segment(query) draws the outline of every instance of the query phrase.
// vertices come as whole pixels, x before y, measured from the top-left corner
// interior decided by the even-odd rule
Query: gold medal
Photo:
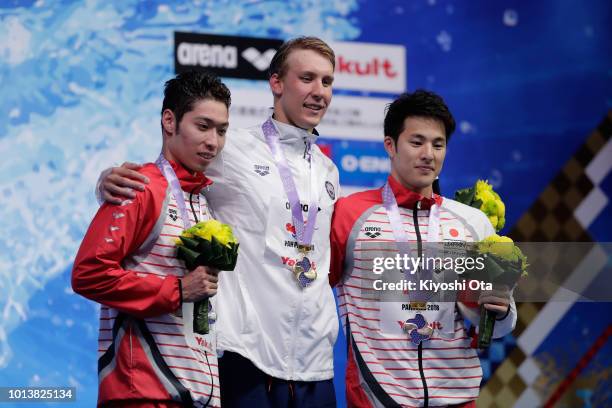
[[[316,267],[313,265],[307,255],[314,247],[311,245],[298,245],[298,250],[302,255],[302,257],[299,261],[298,260],[293,268],[293,272],[294,276],[302,288],[309,286],[317,277]]]

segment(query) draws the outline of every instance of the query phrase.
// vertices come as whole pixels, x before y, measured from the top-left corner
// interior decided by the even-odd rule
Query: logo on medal
[[[310,260],[309,255],[314,249],[314,247],[310,245],[304,245],[298,244],[297,248],[300,254],[300,258],[281,257],[281,262],[289,268],[298,284],[302,289],[307,287],[316,280],[317,274],[315,262]]]
[[[333,200],[335,199],[335,189],[332,183],[328,181],[326,181],[325,184],[326,190],[330,198]]]
[[[308,257],[304,256],[302,259],[296,262],[293,271],[295,277],[300,287],[304,288],[308,286],[316,279],[317,275],[316,271],[313,265]]]
[[[176,221],[178,219],[178,215],[177,210],[171,208],[168,210],[169,216],[173,221]]]
[[[270,172],[270,168],[269,166],[259,165],[254,165],[254,172],[261,176],[265,176],[269,174]]]

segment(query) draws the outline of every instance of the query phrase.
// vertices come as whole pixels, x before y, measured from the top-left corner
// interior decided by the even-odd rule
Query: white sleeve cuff
[[[492,338],[500,338],[510,333],[515,328],[517,320],[517,311],[514,299],[511,299],[511,302],[509,306],[509,312],[504,319],[496,320],[494,329]]]

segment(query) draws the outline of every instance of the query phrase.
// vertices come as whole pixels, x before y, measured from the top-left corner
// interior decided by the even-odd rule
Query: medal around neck
[[[180,182],[171,165],[161,153],[155,163],[168,182],[174,199],[179,208],[184,228],[176,242],[177,249],[176,258],[184,261],[188,270],[192,270],[201,265],[229,271],[234,270],[236,264],[239,244],[234,236],[230,226],[213,219],[206,221],[197,222],[197,214],[193,214],[197,224],[192,226],[186,207]],[[196,334],[209,334],[210,322],[216,321],[216,314],[211,311],[211,306],[208,298],[194,303],[193,328]]]
[[[317,277],[317,273],[314,265],[310,260],[307,255],[310,251],[312,247],[310,246],[300,246],[300,251],[302,254],[302,258],[298,261],[296,263],[293,269],[294,276],[300,286],[300,287],[304,288],[310,285]]]
[[[422,341],[429,340],[433,332],[433,328],[429,327],[423,315],[419,313],[414,316],[416,317],[406,320],[403,325],[402,328],[404,332],[408,333],[410,341],[415,345],[419,345]]]
[[[305,256],[295,264],[293,271],[295,277],[299,284],[303,288],[307,287],[317,278],[317,273],[314,267],[308,257]]]
[[[394,194],[388,181],[383,187],[382,192],[382,197],[383,205],[387,214],[399,254],[403,256],[411,256],[411,242],[406,231],[402,226],[402,221],[398,205]],[[428,242],[435,242],[438,240],[440,219],[439,208],[435,203],[429,210],[428,230]],[[426,269],[417,268],[417,271],[408,269],[403,270],[406,281],[411,282],[418,287],[418,280],[429,280],[433,271]],[[419,310],[424,310],[427,302],[434,293],[427,290],[412,290],[409,294],[409,300],[421,306]],[[420,209],[420,200],[416,204],[416,209]],[[425,256],[421,251],[418,256]]]
[[[292,272],[300,287],[304,288],[310,285],[317,277],[317,273],[314,265],[307,255],[313,250],[312,241],[318,213],[318,198],[313,196],[309,208],[307,221],[305,223],[302,208],[297,188],[286,158],[280,145],[278,132],[270,118],[262,126],[262,130],[265,136],[266,142],[269,148],[277,168],[286,194],[290,205],[293,225],[295,226],[295,233],[298,243],[298,247],[301,257],[296,262]],[[316,192],[315,179],[312,173],[312,157],[309,163],[309,168],[311,184],[311,192]]]

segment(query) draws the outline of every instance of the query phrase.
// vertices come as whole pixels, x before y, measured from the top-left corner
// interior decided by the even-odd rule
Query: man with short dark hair
[[[221,275],[217,300],[218,347],[225,352],[219,366],[223,406],[228,407],[336,407],[333,380],[333,349],[338,330],[335,301],[327,280],[330,260],[329,235],[332,211],[339,192],[338,169],[316,146],[316,129],[331,101],[335,62],[334,53],[326,43],[315,37],[300,37],[284,43],[271,62],[269,83],[274,103],[273,113],[264,123],[252,128],[232,130],[223,154],[207,173],[216,182],[206,194],[217,217],[232,226],[241,244],[236,270]],[[127,178],[139,178],[126,168],[116,168],[101,183],[104,199],[120,201],[114,196],[131,194],[125,188],[138,188],[138,184]]]
[[[206,199],[200,192],[212,183],[203,173],[224,147],[231,93],[218,78],[209,74],[189,72],[177,76],[166,83],[161,119],[163,141],[162,152],[156,162],[143,165],[137,174],[150,180],[146,187],[118,206],[103,204],[95,216],[83,240],[73,266],[72,285],[75,292],[101,304],[98,347],[99,407],[150,407],[219,406],[220,400],[214,325],[209,335],[199,335],[192,330],[194,303],[214,296],[217,292],[218,270],[201,266],[191,271],[186,271],[184,262],[176,258],[175,239],[194,222],[211,218]]]
[[[466,316],[473,323],[478,323],[478,306],[430,297],[430,291],[408,290],[390,298],[374,282],[383,277],[374,270],[375,258],[393,258],[398,252],[413,256],[411,251],[418,250],[418,257],[423,258],[431,250],[444,245],[478,241],[495,233],[485,213],[434,193],[432,185],[443,167],[448,139],[455,128],[455,121],[443,100],[436,94],[420,90],[399,96],[388,108],[384,124],[384,145],[391,161],[391,173],[384,188],[357,193],[338,200],[333,218],[331,235],[332,255],[330,282],[338,285],[340,316],[345,323],[348,345],[346,384],[348,405],[358,407],[443,406],[476,407],[474,402],[478,396],[482,372],[476,351],[472,349],[463,321]],[[500,337],[510,332],[516,323],[516,309],[509,290],[502,288],[480,293],[479,303],[499,316],[493,336]]]

